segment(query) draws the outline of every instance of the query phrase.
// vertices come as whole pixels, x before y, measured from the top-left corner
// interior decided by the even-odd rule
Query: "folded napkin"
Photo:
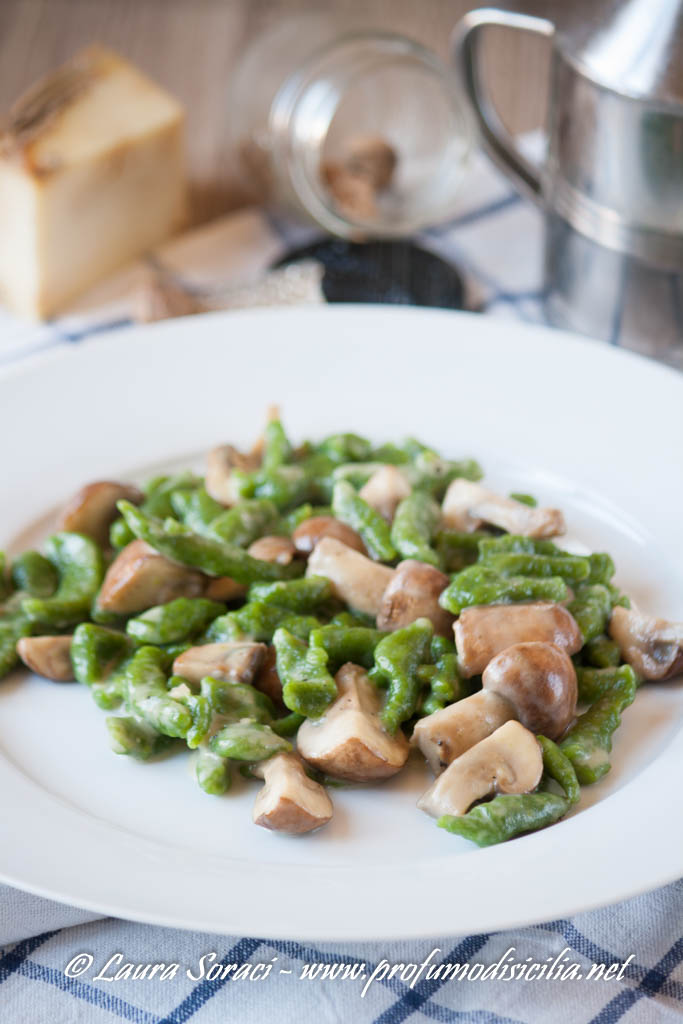
[[[652,893],[570,920],[492,935],[474,935],[458,940],[439,937],[418,942],[315,945],[247,937],[222,937],[183,932],[108,919],[0,885],[0,1000],[3,1020],[16,1024],[129,1021],[261,1024],[263,1020],[332,1022],[352,1020],[473,1022],[578,1023],[679,1021],[683,1007],[683,882]],[[311,263],[265,276],[269,267],[291,249],[311,241],[317,233],[250,208],[196,230],[159,248],[137,266],[128,268],[96,287],[59,319],[36,327],[0,313],[0,368],[49,348],[96,342],[98,334],[136,321],[200,309],[321,300],[320,269]],[[450,222],[421,235],[416,241],[459,267],[467,279],[468,305],[496,316],[542,322],[542,217],[536,209],[520,198],[482,156],[477,156],[461,194],[460,207]],[[419,964],[435,950],[430,963],[495,964],[511,949],[515,962],[572,964],[586,974],[592,963],[623,965],[620,980],[462,980],[377,976],[362,994],[369,976],[383,964]],[[220,963],[273,963],[272,973],[265,981],[199,979],[201,956],[215,952]],[[122,954],[109,973],[126,962],[180,964],[176,977],[162,980],[93,980],[112,955]],[[366,979],[299,979],[304,964],[358,963],[365,962]],[[79,953],[92,957],[92,966],[79,975]],[[63,972],[73,960],[72,978]]]
[[[352,1021],[394,1024],[431,1021],[457,1024],[677,1024],[683,1012],[683,881],[605,909],[534,927],[455,939],[444,936],[409,942],[334,944],[218,936],[135,924],[112,919],[44,933],[24,940],[0,953],[0,1002],[3,1020],[16,1024],[109,1024],[121,1020],[147,1024],[260,1024],[269,1020],[284,1024],[336,1024]],[[126,977],[126,963],[143,972],[145,965],[166,964],[166,980]],[[535,963],[537,978],[507,981],[503,969],[514,964],[518,971]],[[225,977],[208,978],[210,967],[236,965]],[[539,973],[543,965],[551,974],[550,980]],[[455,965],[445,978],[443,965]],[[614,964],[609,981],[602,976]]]

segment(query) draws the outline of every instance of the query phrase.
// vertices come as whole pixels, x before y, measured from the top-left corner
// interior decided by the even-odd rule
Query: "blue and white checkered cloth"
[[[352,1021],[394,1024],[431,1020],[448,1024],[597,1024],[673,1022],[683,1018],[683,880],[655,892],[575,918],[508,932],[409,942],[308,945],[302,942],[198,934],[109,919],[0,886],[0,1021],[9,1024],[109,1024],[121,1020],[144,1024],[261,1024],[266,1021],[325,1024]],[[420,241],[466,270],[473,303],[493,315],[542,322],[542,222],[538,211],[520,199],[483,158],[477,158],[462,194],[461,209],[451,222],[426,234]],[[300,230],[252,210],[226,218],[161,248],[153,258],[196,289],[248,284],[291,245],[306,239]],[[134,322],[135,270],[127,270],[95,289],[63,317],[37,328],[0,313],[0,366],[50,348],[97,342],[97,333]],[[520,964],[558,964],[554,980],[487,977],[477,963],[489,967],[506,958]],[[202,956],[205,970],[213,964],[270,964],[268,975],[258,980],[200,977]],[[166,978],[105,980],[126,965],[167,964]],[[430,956],[430,964],[471,964],[471,981],[414,968]],[[357,977],[323,976],[323,966],[356,965]],[[607,980],[586,977],[593,964],[621,965]],[[306,964],[319,965],[316,978],[300,978]],[[383,965],[407,965],[391,974]]]

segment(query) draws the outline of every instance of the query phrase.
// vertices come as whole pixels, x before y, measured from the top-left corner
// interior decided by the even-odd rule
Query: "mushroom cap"
[[[308,719],[300,726],[297,736],[297,747],[304,760],[333,777],[359,782],[383,779],[395,774],[404,766],[409,753],[409,744],[400,729],[394,737],[385,730],[379,717],[381,698],[364,669],[349,662],[341,667],[335,677],[339,695],[320,719]]]
[[[189,648],[175,658],[173,665],[173,674],[181,677],[194,684],[199,684],[204,677],[209,676],[220,681],[251,683],[262,662],[266,651],[266,644],[250,641],[236,641],[205,644]]]
[[[509,721],[454,760],[418,801],[418,808],[435,817],[465,814],[474,802],[495,793],[524,793],[532,791],[540,781],[543,769],[543,760],[540,746],[533,733],[516,721]]]
[[[332,516],[314,516],[305,520],[297,526],[292,535],[292,540],[298,553],[308,556],[323,537],[333,537],[362,554],[367,555],[366,548],[359,534],[349,526]]]
[[[436,632],[444,636],[450,636],[453,624],[453,616],[439,605],[438,597],[449,584],[450,578],[434,567],[426,563],[411,559],[407,559],[398,564],[392,578],[384,591],[377,617],[377,628],[383,630],[395,630],[410,624],[418,618],[423,617],[430,619]]]
[[[512,704],[504,697],[490,690],[482,690],[464,699],[435,712],[419,720],[413,730],[412,743],[419,748],[434,773],[438,774],[453,761],[508,721],[516,717]]]
[[[378,614],[383,593],[393,577],[394,570],[377,562],[359,553],[333,537],[324,537],[314,548],[309,558],[306,575],[319,575],[329,579],[335,596],[339,598],[358,611],[374,616]]]
[[[109,567],[97,598],[98,607],[122,615],[133,614],[180,597],[195,597],[203,594],[206,586],[206,578],[202,573],[176,564],[157,552],[145,542],[138,539],[124,547]]]
[[[663,680],[671,678],[683,672],[683,623],[677,623],[643,615],[636,610],[616,606],[612,612],[609,625],[609,635],[617,643],[624,658],[643,679],[650,680]]]
[[[572,662],[566,653],[551,643],[533,641],[510,645],[490,661],[483,674],[482,681],[484,689],[491,690],[508,699],[514,708],[520,722],[534,733],[540,733],[553,740],[562,735],[575,716],[578,693],[576,673]]]
[[[307,776],[300,760],[294,753],[282,753],[253,766],[253,773],[265,780],[265,784],[257,796],[253,810],[254,823],[265,828],[290,834],[302,834],[321,827],[331,819],[333,812],[332,802],[324,787]]]
[[[251,556],[260,560],[285,565],[290,564],[296,553],[295,546],[288,537],[271,535],[266,535],[252,542],[247,550]]]
[[[22,661],[30,670],[43,677],[60,682],[69,682],[75,679],[70,654],[72,636],[43,636],[23,637],[18,640],[16,649]]]
[[[81,488],[69,501],[62,510],[56,525],[56,530],[82,533],[92,538],[104,548],[109,547],[109,526],[118,517],[117,503],[121,498],[138,505],[143,499],[143,493],[135,486],[113,481],[95,481]]]
[[[453,626],[461,673],[466,677],[482,673],[491,659],[508,647],[519,642],[541,641],[552,643],[570,655],[579,650],[584,642],[576,621],[567,609],[553,602],[535,602],[530,604],[489,605],[473,606],[463,610]]]

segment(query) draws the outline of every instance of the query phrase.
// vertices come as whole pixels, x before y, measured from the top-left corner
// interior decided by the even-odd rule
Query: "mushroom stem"
[[[447,528],[466,532],[475,531],[483,522],[497,526],[509,533],[522,535],[534,538],[552,537],[566,532],[564,518],[560,510],[552,508],[532,508],[516,500],[498,495],[481,485],[462,478],[456,478],[449,486],[442,504],[443,521]]]
[[[251,683],[262,662],[266,652],[266,644],[254,642],[223,642],[205,644],[189,648],[177,657],[173,664],[173,674],[179,676],[193,684],[199,684],[204,677],[209,676],[220,681]]]
[[[378,563],[350,548],[334,537],[328,536],[318,542],[308,559],[307,576],[317,575],[327,577],[332,585],[334,594],[357,611],[363,612],[374,617],[379,612],[383,595],[394,574],[394,570]]]
[[[514,707],[507,699],[491,691],[482,690],[419,720],[413,730],[412,741],[421,751],[433,772],[438,775],[452,762],[508,721],[516,718]]]

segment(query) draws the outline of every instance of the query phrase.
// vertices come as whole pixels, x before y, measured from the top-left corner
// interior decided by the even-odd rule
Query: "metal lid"
[[[657,102],[683,104],[683,0],[607,0],[601,4],[596,4],[590,16],[583,16],[579,22],[559,29],[560,46],[565,56],[596,82],[620,93]]]

